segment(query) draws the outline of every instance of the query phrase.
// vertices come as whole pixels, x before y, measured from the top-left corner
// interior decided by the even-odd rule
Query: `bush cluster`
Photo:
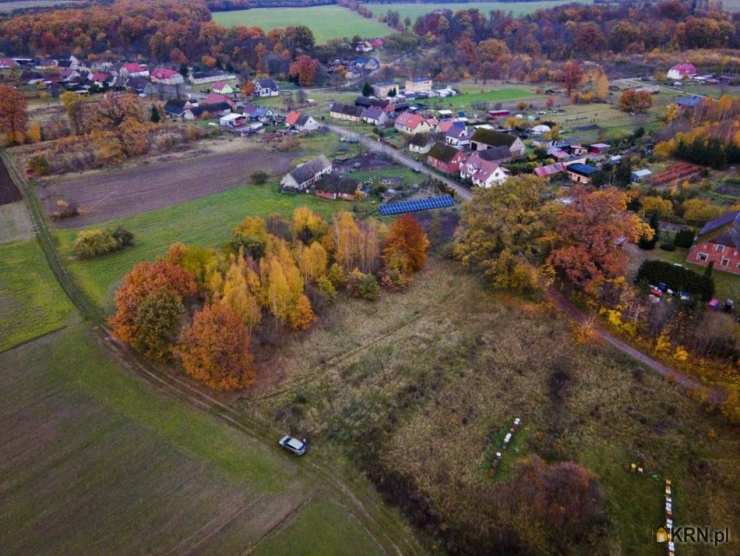
[[[93,229],[80,231],[76,238],[73,249],[76,256],[83,259],[87,259],[92,258],[120,250],[128,246],[133,244],[134,235],[123,227],[119,227],[113,230],[109,229]]]

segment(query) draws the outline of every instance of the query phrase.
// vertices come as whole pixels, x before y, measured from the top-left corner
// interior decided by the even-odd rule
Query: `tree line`
[[[274,338],[284,332],[307,330],[324,307],[335,299],[339,290],[346,290],[350,296],[372,301],[378,298],[381,286],[392,290],[408,287],[415,273],[425,266],[429,242],[422,228],[412,216],[401,217],[387,226],[374,218],[358,222],[350,212],[338,212],[330,223],[308,208],[300,207],[294,211],[291,219],[248,217],[233,230],[230,243],[220,250],[181,244],[172,245],[167,254],[157,261],[139,263],[125,277],[116,295],[116,310],[110,321],[114,335],[148,357],[160,361],[178,361],[189,375],[215,389],[230,390],[246,387],[257,378],[251,350],[253,338]]]

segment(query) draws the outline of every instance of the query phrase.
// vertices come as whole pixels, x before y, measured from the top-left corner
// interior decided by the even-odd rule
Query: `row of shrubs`
[[[74,245],[74,253],[78,258],[85,259],[93,258],[123,249],[133,244],[134,238],[133,234],[120,226],[114,229],[96,229],[84,230],[78,233]]]
[[[702,300],[707,301],[711,299],[714,293],[714,281],[710,276],[702,275],[685,268],[667,262],[656,260],[649,260],[642,263],[638,271],[636,281],[656,285],[662,282],[675,291],[679,291],[700,296]]]

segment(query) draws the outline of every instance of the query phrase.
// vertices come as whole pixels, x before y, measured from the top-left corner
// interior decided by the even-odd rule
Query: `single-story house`
[[[219,118],[219,124],[221,127],[234,128],[238,128],[244,125],[248,120],[247,116],[243,114],[233,113],[229,113]]]
[[[429,136],[425,134],[415,134],[411,139],[408,144],[408,149],[412,152],[423,154],[427,154],[432,147],[433,143]]]
[[[177,71],[173,69],[164,67],[157,67],[150,72],[150,79],[152,83],[167,85],[180,85],[184,83],[184,77]]]
[[[398,84],[392,81],[386,81],[373,84],[373,92],[376,97],[383,98],[388,97],[390,93],[394,90],[397,95],[398,91]]]
[[[357,196],[360,190],[360,182],[353,178],[346,176],[341,176],[333,173],[329,173],[321,176],[315,183],[313,187],[313,192],[316,196],[334,200],[338,199],[349,200],[354,200]]]
[[[470,145],[470,134],[466,126],[462,122],[457,122],[445,133],[445,143],[456,148],[461,149]]]
[[[596,168],[586,163],[576,162],[566,166],[566,170],[571,181],[576,183],[587,184],[591,183],[592,177],[599,170]]]
[[[631,172],[631,178],[632,182],[639,183],[644,181],[648,179],[653,173],[648,169],[639,169]]]
[[[565,164],[558,162],[555,163],[536,167],[534,170],[535,175],[548,179],[552,178],[552,177],[565,172],[566,168]]]
[[[355,105],[362,108],[377,107],[388,113],[393,111],[393,106],[391,102],[387,99],[381,99],[362,96],[358,96],[355,100]]]
[[[448,145],[441,143],[435,143],[427,155],[427,163],[441,172],[448,174],[459,174],[460,165],[465,161],[465,153]]]
[[[254,95],[258,97],[273,97],[279,95],[279,87],[277,83],[272,79],[268,78],[262,79],[256,79],[253,81],[255,88]]]
[[[289,173],[284,176],[281,181],[281,188],[296,191],[306,191],[323,176],[331,173],[333,168],[331,163],[326,156],[322,155],[298,166]]]
[[[405,93],[407,94],[411,93],[415,94],[420,93],[424,93],[428,94],[432,92],[432,88],[433,82],[431,78],[427,77],[422,78],[408,79],[405,82]]]
[[[137,63],[125,63],[120,67],[119,73],[125,73],[129,77],[149,77],[150,74],[148,68],[144,65]]]
[[[354,122],[360,122],[361,120],[362,109],[357,106],[338,103],[333,103],[330,108],[330,117],[336,119]]]
[[[320,126],[319,122],[314,119],[311,115],[305,114],[301,114],[296,122],[295,121],[294,128],[301,132],[308,132],[317,130]]]
[[[225,103],[229,105],[233,109],[237,106],[233,99],[227,96],[221,94],[215,93],[210,93],[203,99],[202,104],[216,104]]]
[[[380,107],[376,106],[371,106],[362,110],[361,115],[361,119],[365,122],[373,125],[380,126],[385,124],[388,120],[388,116],[384,109]]]
[[[263,122],[274,118],[274,113],[271,109],[261,106],[257,106],[251,103],[247,103],[243,105],[242,111],[252,120],[263,121]]]
[[[399,132],[407,134],[429,133],[433,127],[422,115],[413,112],[407,111],[399,115],[396,119],[394,126]]]
[[[696,67],[693,64],[687,63],[682,63],[674,66],[669,69],[667,73],[667,79],[676,81],[691,78],[698,74]]]
[[[519,137],[505,133],[483,128],[477,128],[471,138],[471,144],[472,150],[484,150],[496,147],[500,147],[504,146],[508,148],[512,158],[519,158],[525,155],[525,145]]]
[[[592,144],[588,147],[589,153],[600,155],[605,154],[611,147],[611,145],[604,143],[596,143]]]
[[[171,99],[167,100],[164,106],[164,110],[167,115],[173,118],[178,118],[183,117],[184,113],[186,109],[186,101],[182,99]]]
[[[740,211],[732,211],[706,223],[698,233],[694,243],[688,253],[687,261],[694,264],[706,266],[713,262],[714,269],[740,275]]]

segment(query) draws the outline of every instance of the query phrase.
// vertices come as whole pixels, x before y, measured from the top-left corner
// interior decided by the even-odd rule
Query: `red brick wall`
[[[714,262],[714,270],[729,272],[740,275],[740,251],[735,248],[707,242],[702,242],[691,247],[687,258],[687,262],[707,267],[711,260]]]

